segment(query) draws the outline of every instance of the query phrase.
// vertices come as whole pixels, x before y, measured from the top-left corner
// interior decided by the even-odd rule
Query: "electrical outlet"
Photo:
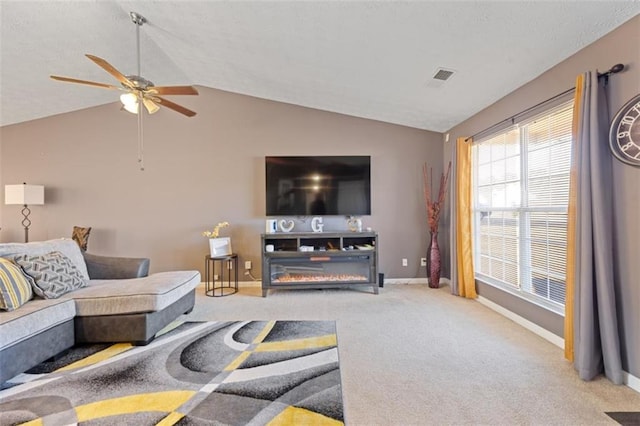
[[[420,265],[423,266],[427,266],[427,259],[424,257],[423,256],[420,260]]]
[[[244,266],[246,270],[251,270],[252,268],[252,262],[250,260],[246,260],[248,261],[245,261],[245,266]]]
[[[233,262],[230,260],[227,262],[228,270],[232,270],[233,268]]]
[[[405,258],[403,258],[402,261],[402,266],[404,267],[408,266],[408,260]]]

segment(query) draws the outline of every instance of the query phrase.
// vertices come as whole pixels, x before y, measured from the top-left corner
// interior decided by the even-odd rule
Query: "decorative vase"
[[[439,248],[437,240],[437,232],[433,232],[431,235],[431,242],[428,254],[429,264],[429,288],[439,288],[440,275],[441,271],[441,257]]]
[[[223,237],[219,238],[210,238],[209,241],[210,249],[210,253],[211,257],[226,256],[231,255],[232,251],[230,237]]]

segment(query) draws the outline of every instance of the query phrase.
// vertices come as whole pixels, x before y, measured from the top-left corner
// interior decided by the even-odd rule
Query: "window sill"
[[[475,280],[484,284],[498,289],[518,298],[527,302],[554,313],[563,317],[565,316],[565,307],[554,303],[537,297],[522,291],[517,290],[507,285],[498,282],[486,277],[480,277],[476,276]]]

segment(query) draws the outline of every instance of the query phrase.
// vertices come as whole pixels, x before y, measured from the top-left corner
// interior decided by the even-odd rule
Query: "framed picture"
[[[230,237],[223,237],[219,238],[213,238],[209,239],[210,247],[210,253],[211,257],[215,257],[231,255],[232,251]]]

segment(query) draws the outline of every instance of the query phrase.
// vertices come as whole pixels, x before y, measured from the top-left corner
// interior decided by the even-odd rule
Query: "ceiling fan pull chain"
[[[144,108],[143,101],[144,95],[139,89],[137,92],[138,126],[138,161],[141,171],[145,171],[144,164],[144,148],[143,125],[143,120]],[[136,32],[137,66],[137,76],[141,76],[141,62],[140,39],[140,27],[147,21],[144,17],[134,12],[130,12],[131,19],[136,25]]]
[[[144,145],[142,120],[143,120],[144,109],[142,103],[141,97],[138,104],[138,161],[141,171],[144,171]]]

